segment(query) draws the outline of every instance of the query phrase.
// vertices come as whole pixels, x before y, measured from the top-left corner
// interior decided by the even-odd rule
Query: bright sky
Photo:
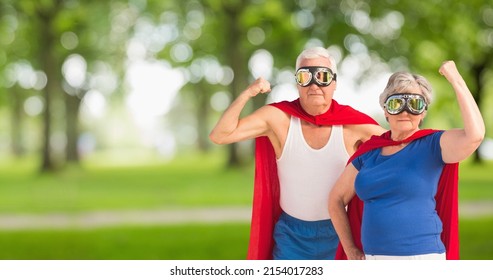
[[[168,64],[160,61],[150,62],[142,60],[131,62],[127,70],[127,80],[129,87],[129,93],[126,99],[126,105],[130,110],[138,124],[142,126],[152,126],[156,117],[163,116],[171,109],[171,105],[179,90],[185,84],[185,79],[183,75],[180,71],[172,69]]]

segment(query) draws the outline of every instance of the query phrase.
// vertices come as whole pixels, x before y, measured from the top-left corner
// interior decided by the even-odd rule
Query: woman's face
[[[418,115],[411,114],[405,110],[398,114],[394,115],[388,113],[386,109],[384,109],[385,116],[389,123],[391,130],[396,131],[404,132],[409,131],[409,132],[414,131],[418,129],[426,114],[426,110],[422,113]],[[418,86],[414,87],[411,87],[406,90],[405,93],[422,95],[420,88]]]

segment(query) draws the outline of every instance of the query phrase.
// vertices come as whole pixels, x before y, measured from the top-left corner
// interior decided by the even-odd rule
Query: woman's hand
[[[356,247],[353,247],[345,251],[346,255],[349,261],[350,260],[365,260],[365,256],[363,252]]]
[[[454,61],[444,61],[439,69],[439,73],[442,75],[451,83],[458,77],[461,78],[461,76],[458,70]]]

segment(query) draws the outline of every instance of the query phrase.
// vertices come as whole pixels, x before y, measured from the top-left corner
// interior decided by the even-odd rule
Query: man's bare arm
[[[360,125],[346,125],[347,131],[347,136],[345,135],[349,142],[346,143],[346,148],[349,154],[353,154],[363,142],[365,142],[374,135],[381,135],[387,130],[382,127],[378,125],[372,124],[362,124]]]
[[[254,82],[233,101],[223,114],[216,125],[210,133],[209,137],[215,144],[227,144],[257,137],[265,134],[269,129],[267,121],[268,109],[267,107],[263,107],[242,119],[240,119],[240,114],[249,100],[260,93],[266,93],[270,92],[270,83],[263,78],[259,78]]]

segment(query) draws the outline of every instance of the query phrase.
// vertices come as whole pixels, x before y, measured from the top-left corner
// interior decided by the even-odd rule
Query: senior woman
[[[431,100],[431,85],[424,77],[404,72],[397,72],[391,76],[385,89],[380,96],[380,103],[391,129],[380,136],[375,136],[363,144],[351,159],[330,193],[329,204],[329,211],[340,240],[339,250],[337,258],[358,259],[459,259],[458,232],[457,172],[458,163],[468,157],[478,148],[484,137],[485,131],[484,122],[477,106],[467,86],[453,61],[445,61],[438,71],[447,79],[454,89],[460,109],[464,128],[443,131],[426,129],[420,129],[420,125],[425,117]],[[348,211],[344,208],[349,204]]]

